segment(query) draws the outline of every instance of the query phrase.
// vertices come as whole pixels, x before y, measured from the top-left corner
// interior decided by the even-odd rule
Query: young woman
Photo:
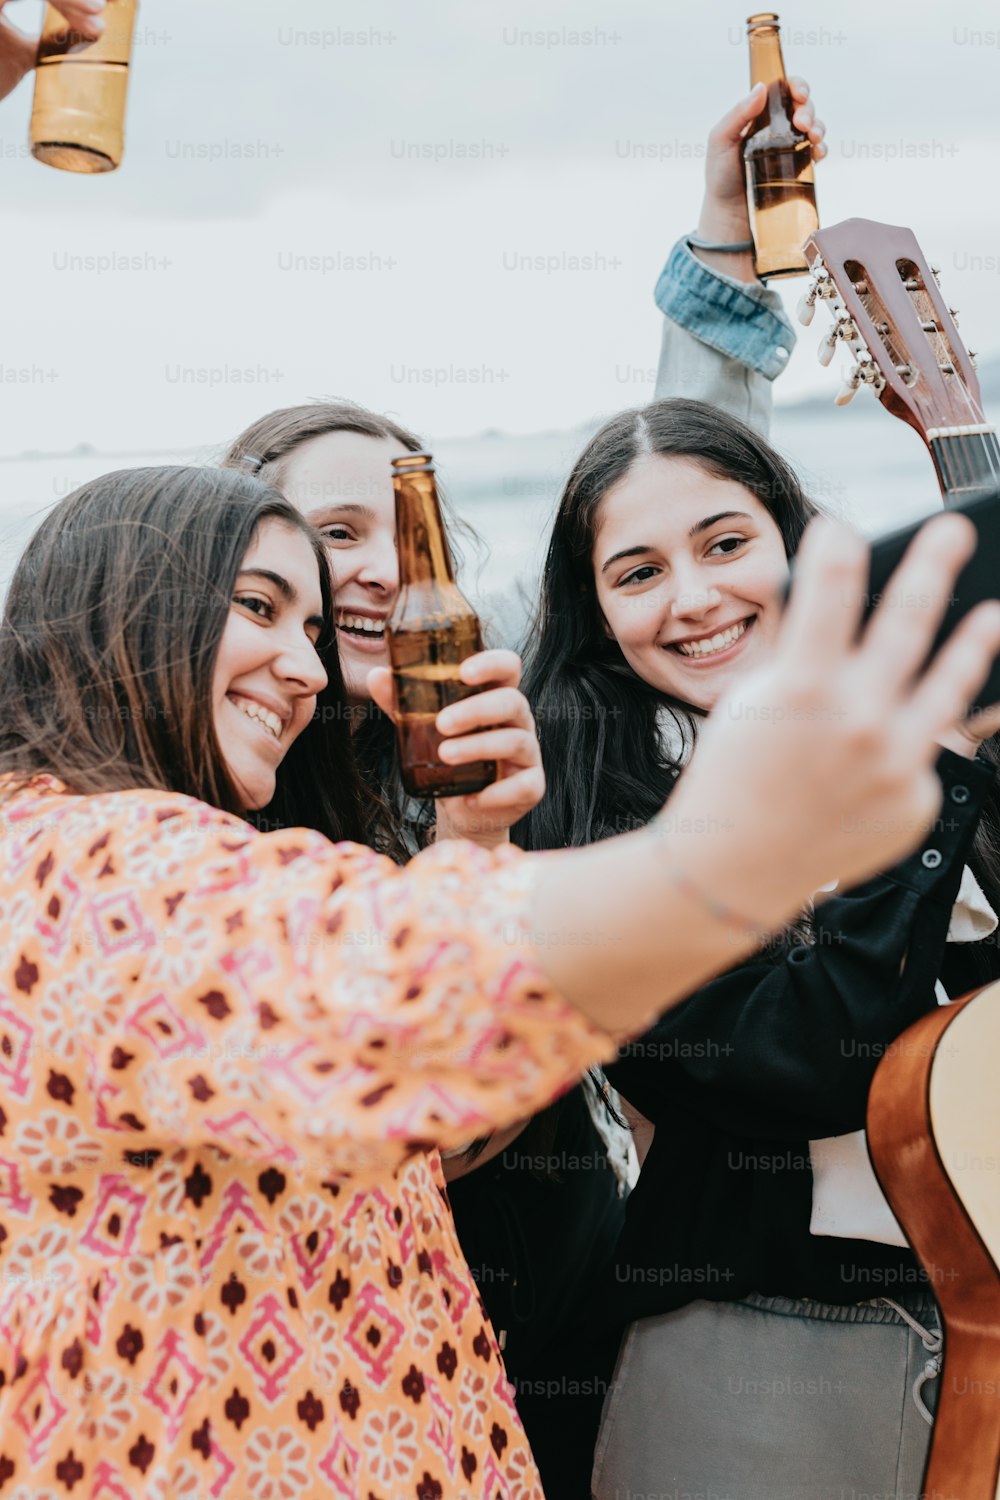
[[[948,810],[920,854],[862,888],[845,884],[748,961],[705,987],[621,1055],[608,1074],[625,1099],[656,1127],[651,1146],[630,1201],[607,1302],[622,1320],[632,1319],[608,1402],[595,1475],[597,1497],[662,1487],[726,1494],[737,1500],[816,1500],[836,1492],[917,1492],[927,1429],[908,1392],[928,1356],[913,1325],[927,1330],[933,1302],[903,1241],[883,1245],[877,1211],[852,1203],[828,1150],[838,1239],[810,1232],[815,1188],[811,1146],[862,1130],[869,1080],[886,1045],[933,1004],[938,979],[954,995],[996,970],[995,950],[961,954],[946,945],[957,895],[989,923],[1000,899],[994,765],[974,761],[979,742],[997,724],[995,714],[947,735],[937,769]],[[549,790],[522,830],[526,848],[585,845],[647,822],[671,793],[686,762],[697,768],[708,714],[723,714],[727,734],[738,730],[739,712],[719,701],[770,656],[779,626],[779,591],[813,510],[786,464],[751,429],[711,407],[678,399],[623,414],[604,426],[577,461],[560,504],[545,567],[541,611],[526,682],[540,722]],[[701,829],[710,844],[724,828],[716,816]],[[772,809],[775,832],[785,821],[780,802]]]
[[[946,592],[971,547],[968,526],[948,516],[914,547],[897,580],[916,604],[880,615],[855,645],[866,549],[835,527],[816,539],[774,661],[735,702],[756,716],[706,742],[674,805],[693,823],[714,812],[734,825],[712,842],[667,828],[540,860],[453,842],[422,853],[405,870],[342,838],[357,825],[358,799],[345,732],[325,559],[296,511],[273,491],[239,474],[166,469],[119,472],[83,487],[43,521],[14,574],[0,635],[0,1127],[4,1168],[0,1183],[0,1483],[9,1494],[276,1495],[540,1496],[534,1469],[445,1206],[437,1151],[535,1109],[664,1005],[749,948],[748,928],[778,927],[831,868],[854,880],[913,844],[938,807],[930,748],[1000,650],[1000,608],[982,608],[927,673],[914,679],[938,618],[926,596]],[[760,845],[780,789],[788,819],[770,838],[773,866],[760,866]],[[587,948],[541,942],[536,929],[588,932]],[[775,704],[788,716],[777,733],[756,715]]]
[[[596,1070],[537,1117],[448,1154],[444,1165],[459,1239],[503,1349],[506,1367],[550,1500],[574,1497],[587,1488],[599,1416],[618,1345],[604,1333],[593,1349],[586,1336],[593,1292],[622,1229],[629,1137]],[[460,736],[477,737],[490,725],[490,743],[479,740],[481,753],[505,755],[503,780],[478,796],[421,804],[406,799],[399,779],[393,722],[371,698],[373,688],[387,709],[392,697],[382,630],[400,587],[390,459],[423,446],[418,438],[390,419],[344,402],[318,402],[268,413],[232,443],[223,465],[254,473],[275,486],[319,529],[326,545],[334,591],[338,648],[352,705],[353,743],[378,821],[368,825],[368,839],[403,861],[431,837],[470,837],[490,848],[507,839],[509,827],[539,801],[544,790],[540,753],[528,702],[517,689],[521,663],[513,651],[488,650],[465,666],[472,680],[490,679],[497,687],[465,703],[449,717]],[[450,516],[448,529],[473,536]]]

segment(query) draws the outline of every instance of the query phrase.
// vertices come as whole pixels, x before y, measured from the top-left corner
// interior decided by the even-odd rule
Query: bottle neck
[[[401,586],[429,583],[450,584],[454,582],[453,567],[444,529],[435,479],[431,472],[397,474],[393,476],[396,508],[397,538]]]
[[[769,87],[785,78],[785,72],[781,49],[779,30],[777,24],[756,26],[749,31],[750,69],[751,88],[761,82]]]

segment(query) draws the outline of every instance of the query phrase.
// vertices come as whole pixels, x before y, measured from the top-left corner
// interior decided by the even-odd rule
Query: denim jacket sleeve
[[[654,397],[684,396],[713,404],[748,423],[766,436],[771,424],[771,383],[785,367],[797,339],[777,293],[759,284],[740,282],[711,269],[694,256],[683,237],[673,248],[657,284],[654,298],[664,315],[663,340]]]

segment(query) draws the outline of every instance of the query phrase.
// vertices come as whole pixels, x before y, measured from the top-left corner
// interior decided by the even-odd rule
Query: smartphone
[[[928,656],[930,661],[962,619],[980,601],[1000,598],[1000,489],[1000,485],[976,494],[960,504],[951,504],[948,508],[965,514],[977,528],[978,540],[976,551],[955,582],[946,614]],[[883,601],[891,607],[890,579],[915,535],[932,517],[928,516],[872,541],[869,580],[865,603],[865,619]],[[999,656],[994,662],[988,678],[970,708],[970,712],[1000,702],[1000,660]],[[794,568],[788,585],[794,581]]]

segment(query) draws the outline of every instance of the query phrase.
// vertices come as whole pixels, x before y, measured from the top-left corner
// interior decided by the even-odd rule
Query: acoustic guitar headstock
[[[980,389],[973,360],[958,334],[955,315],[942,298],[935,271],[927,263],[911,230],[859,218],[816,231],[805,243],[812,279],[798,309],[803,322],[810,323],[816,300],[826,301],[836,321],[820,351],[821,362],[829,363],[838,344],[843,343],[858,360],[837,400],[844,405],[861,385],[870,386],[887,409],[916,429],[928,444],[936,437],[973,433],[984,424]]]

